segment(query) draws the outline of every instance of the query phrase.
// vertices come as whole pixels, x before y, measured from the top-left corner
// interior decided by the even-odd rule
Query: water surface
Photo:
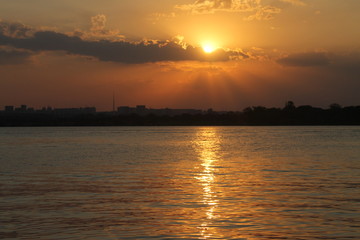
[[[269,239],[360,239],[360,127],[60,127],[56,128],[0,128],[0,239],[6,239]]]

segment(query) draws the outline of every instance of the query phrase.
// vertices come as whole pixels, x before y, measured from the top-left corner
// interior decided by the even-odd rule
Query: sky
[[[89,0],[85,1],[73,0],[50,1],[46,0],[0,0],[0,107],[25,104],[37,108],[48,106],[58,108],[95,106],[99,110],[111,110],[114,93],[117,106],[145,105],[151,108],[187,108],[225,110],[241,110],[249,106],[282,107],[289,99],[297,105],[309,105],[326,108],[334,102],[343,106],[360,105],[360,29],[357,25],[360,21],[360,0],[138,0]]]

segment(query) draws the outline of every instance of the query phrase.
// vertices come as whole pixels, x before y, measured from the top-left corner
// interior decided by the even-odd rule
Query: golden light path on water
[[[220,158],[219,154],[220,148],[220,139],[217,133],[215,128],[204,128],[198,130],[194,143],[198,152],[198,156],[201,163],[200,167],[198,166],[197,168],[202,168],[198,175],[195,176],[195,179],[199,182],[202,187],[202,201],[205,206],[206,204],[206,219],[202,222],[200,227],[202,239],[210,239],[218,235],[215,228],[211,226],[213,222],[217,217],[215,213],[216,209],[220,203],[215,190],[214,191],[214,186],[216,181],[215,168],[219,162]]]

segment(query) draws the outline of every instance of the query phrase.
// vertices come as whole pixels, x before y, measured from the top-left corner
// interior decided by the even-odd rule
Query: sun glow
[[[203,51],[206,53],[211,53],[217,49],[213,44],[209,43],[204,43],[206,44],[202,44]]]

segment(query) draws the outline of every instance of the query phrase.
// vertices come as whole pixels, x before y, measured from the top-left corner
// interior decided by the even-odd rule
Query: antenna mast
[[[115,112],[115,93],[113,91],[113,112]]]

